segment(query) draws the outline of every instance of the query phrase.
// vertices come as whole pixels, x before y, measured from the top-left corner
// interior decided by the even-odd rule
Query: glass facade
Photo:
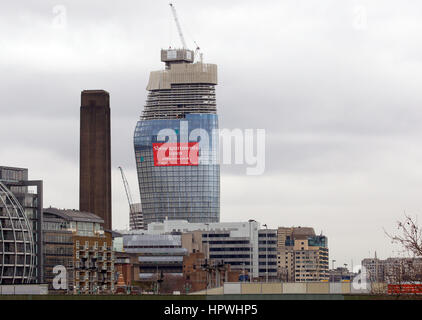
[[[26,284],[35,282],[35,275],[36,259],[34,241],[30,221],[25,214],[24,210],[19,202],[13,194],[4,184],[0,182],[0,284]]]
[[[135,131],[134,137],[135,153],[143,216],[145,225],[152,222],[160,222],[166,219],[182,219],[193,223],[206,222],[218,222],[220,211],[220,168],[217,162],[218,139],[215,139],[216,129],[218,129],[218,118],[216,114],[186,114],[183,119],[164,119],[142,120],[138,121]],[[188,142],[199,142],[198,164],[194,165],[187,165],[157,166],[154,161],[153,144],[161,142],[156,138],[161,130],[171,129],[177,137],[177,143],[183,142],[183,128],[187,128],[187,136],[191,138]],[[198,128],[209,137],[208,141],[197,137]]]
[[[217,137],[218,121],[216,104],[215,85],[217,85],[217,65],[199,62],[193,63],[193,59],[184,59],[192,52],[186,49],[177,50],[175,55],[172,49],[161,50],[161,61],[165,62],[165,70],[151,72],[147,87],[148,97],[140,120],[137,124],[134,135],[134,146],[145,230],[150,222],[161,222],[165,220],[186,220],[193,223],[203,223],[218,222],[220,213],[220,169],[217,159],[218,141]],[[164,157],[165,161],[160,162]]]
[[[35,265],[32,275],[35,279],[35,283],[43,283],[43,278],[42,245],[42,213],[43,183],[39,180],[28,180],[28,169],[22,168],[17,168],[0,166],[0,181],[14,196],[22,208],[26,219],[28,219],[32,233],[32,240],[34,245]]]

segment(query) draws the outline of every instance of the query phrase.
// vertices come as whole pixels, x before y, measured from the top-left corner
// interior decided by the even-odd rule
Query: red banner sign
[[[422,294],[422,284],[388,284],[388,294]]]
[[[198,166],[198,160],[199,142],[190,142],[188,143],[152,143],[153,148],[154,166]]]

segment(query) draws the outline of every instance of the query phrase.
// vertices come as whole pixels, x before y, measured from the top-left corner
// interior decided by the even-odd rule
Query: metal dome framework
[[[31,224],[20,203],[9,189],[0,181],[0,284],[23,284],[32,283],[34,279],[35,261],[35,250],[33,234]]]

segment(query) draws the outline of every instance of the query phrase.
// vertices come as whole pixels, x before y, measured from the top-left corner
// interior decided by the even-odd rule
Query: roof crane
[[[171,8],[174,19],[177,27],[180,39],[182,43],[183,49],[186,49],[186,44],[182,31],[177,15],[176,10],[173,4],[171,3],[169,3],[169,4]]]
[[[137,229],[136,220],[135,215],[131,213],[133,213],[132,206],[133,202],[131,193],[129,185],[124,173],[123,169],[120,165],[118,168],[120,169],[121,174],[125,190],[127,198],[129,205],[129,209],[130,217],[132,217],[133,221],[134,229]]]
[[[202,53],[200,48],[198,44],[197,44],[195,40],[194,42],[196,46],[195,53],[195,57],[196,61],[198,56],[199,56],[200,62],[203,63],[203,53]]]

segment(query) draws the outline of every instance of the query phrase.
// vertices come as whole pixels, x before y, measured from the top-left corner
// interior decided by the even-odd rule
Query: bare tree
[[[385,232],[388,237],[395,243],[401,246],[404,252],[409,258],[396,261],[391,260],[392,265],[389,266],[386,273],[388,279],[390,283],[392,282],[399,286],[400,290],[395,294],[400,294],[402,287],[407,285],[405,284],[413,284],[420,283],[422,272],[422,229],[418,224],[417,218],[414,218],[406,214],[403,221],[397,221],[398,234],[393,235]]]
[[[405,251],[412,254],[417,257],[422,257],[422,228],[418,226],[417,219],[412,217],[408,215],[405,215],[405,219],[402,221],[397,221],[397,227],[400,233],[396,235],[392,235],[386,232],[386,235],[391,239],[393,243],[396,243],[402,246]]]
[[[184,291],[184,281],[183,276],[180,276],[168,274],[164,276],[163,281],[160,286],[160,293],[163,294],[171,294],[175,291],[185,292]]]

